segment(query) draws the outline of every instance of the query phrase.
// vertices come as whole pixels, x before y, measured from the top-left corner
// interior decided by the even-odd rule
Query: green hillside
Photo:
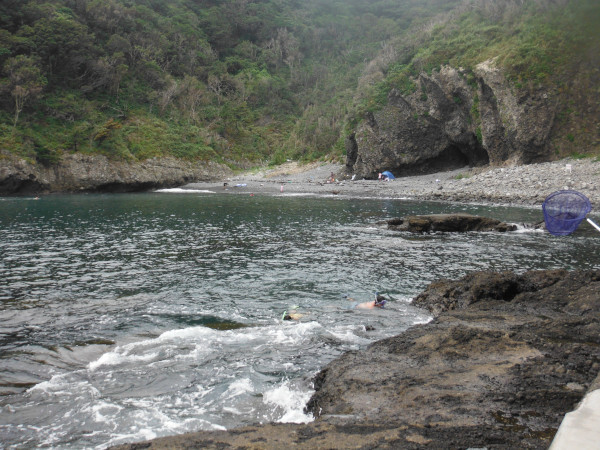
[[[507,70],[518,88],[542,83],[558,91],[563,105],[556,129],[566,144],[556,151],[576,152],[582,143],[591,151],[597,148],[599,6],[597,1],[377,0],[5,0],[0,5],[0,148],[48,164],[70,152],[101,153],[113,158],[136,160],[165,155],[195,159],[209,159],[240,167],[292,159],[342,158],[345,136],[367,110],[383,106],[389,89],[413,90],[411,76],[449,64],[468,68],[494,56]]]

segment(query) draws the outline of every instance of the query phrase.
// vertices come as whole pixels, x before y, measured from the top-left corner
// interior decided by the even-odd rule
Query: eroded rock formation
[[[375,178],[378,172],[389,170],[397,176],[413,175],[488,164],[497,165],[506,163],[525,164],[549,159],[548,139],[554,120],[555,106],[549,93],[544,91],[519,90],[512,86],[492,60],[478,65],[473,74],[446,66],[431,75],[422,73],[414,82],[416,87],[410,95],[402,95],[393,88],[389,94],[387,105],[377,112],[369,113],[349,137],[346,144],[347,156],[346,167],[348,172],[367,178]]]
[[[63,157],[61,161],[52,165],[35,164],[10,154],[2,154],[0,158],[0,194],[25,194],[49,192],[133,192],[165,187],[176,186],[195,181],[209,181],[221,179],[230,174],[230,170],[224,166],[209,162],[194,162],[168,157],[151,159],[138,162],[128,162],[111,160],[101,155],[70,154]]]

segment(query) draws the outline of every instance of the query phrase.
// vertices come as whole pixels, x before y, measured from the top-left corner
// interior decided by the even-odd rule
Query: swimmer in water
[[[382,296],[377,293],[376,294],[376,299],[373,301],[366,302],[360,303],[354,305],[353,308],[358,309],[365,309],[384,308],[384,307],[387,302],[387,300]],[[352,299],[346,296],[347,299],[352,300],[354,299]]]
[[[288,311],[284,311],[283,315],[282,316],[282,320],[293,320],[297,321],[304,316],[304,314],[298,313],[297,310],[298,307],[294,307],[292,311],[288,313]]]
[[[283,315],[283,320],[300,320],[301,317],[303,317],[303,314],[297,313],[287,313],[287,310]]]

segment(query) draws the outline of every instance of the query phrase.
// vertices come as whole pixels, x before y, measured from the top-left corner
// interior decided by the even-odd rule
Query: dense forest
[[[559,93],[559,126],[566,152],[578,152],[584,142],[586,151],[598,152],[598,51],[600,32],[600,3],[596,0],[56,0],[3,0],[0,4],[0,148],[49,165],[68,152],[98,153],[130,161],[166,155],[195,159],[211,159],[237,168],[294,159],[343,158],[346,133],[369,111],[383,106],[391,88],[406,92],[414,88],[413,77],[422,71],[430,72],[445,64],[467,68],[492,57],[503,67],[517,90],[540,84]],[[576,74],[578,83],[569,82]]]

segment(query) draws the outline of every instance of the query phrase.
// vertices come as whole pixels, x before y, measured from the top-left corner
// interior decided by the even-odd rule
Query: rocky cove
[[[279,194],[284,189],[285,193],[316,195],[334,195],[354,197],[379,197],[478,203],[541,206],[545,198],[554,191],[565,189],[578,190],[589,198],[594,209],[600,208],[600,162],[597,158],[573,159],[569,158],[558,161],[511,166],[464,167],[430,174],[401,177],[389,182],[352,177],[341,164],[320,162],[303,165],[293,162],[273,168],[236,174],[225,166],[214,163],[195,163],[169,158],[154,159],[136,163],[110,161],[104,156],[71,155],[58,165],[46,167],[12,156],[4,155],[0,160],[0,195],[20,195],[63,192],[133,192],[180,186],[184,189],[211,189],[217,192]],[[330,173],[335,174],[335,182],[330,182]],[[234,187],[243,184],[243,189]]]
[[[548,448],[565,414],[575,409],[587,393],[599,388],[600,272],[570,272],[558,271],[516,273],[477,272],[459,280],[439,280],[414,299],[414,305],[427,309],[435,317],[432,322],[412,328],[398,336],[375,343],[363,351],[349,353],[325,366],[315,379],[315,393],[307,406],[317,419],[310,424],[264,424],[225,431],[201,432],[124,445],[120,448],[280,448],[288,445],[300,448],[475,448]],[[305,167],[291,162],[275,169],[236,175],[224,169],[216,174],[208,168],[191,168],[183,178],[177,163],[171,167],[176,176],[166,182],[155,166],[165,162],[147,162],[145,179],[129,164],[128,171],[117,171],[107,162],[95,169],[85,166],[97,163],[93,158],[76,157],[82,178],[96,180],[77,188],[90,191],[112,190],[118,192],[181,185],[185,189],[206,189],[234,195],[262,194],[275,195],[288,194],[412,199],[540,206],[545,196],[558,189],[577,189],[589,197],[596,211],[600,204],[598,182],[600,163],[592,159],[558,161],[517,166],[463,168],[383,182],[351,178],[340,164],[315,163]],[[32,183],[24,192],[39,192],[39,184]],[[27,173],[29,166],[21,166],[22,173]],[[327,180],[334,171],[335,181]]]
[[[323,368],[315,380],[315,393],[307,406],[317,419],[310,424],[267,424],[213,432],[200,432],[125,445],[120,448],[279,448],[292,445],[301,448],[388,448],[507,447],[548,448],[564,415],[573,410],[589,391],[597,389],[599,372],[600,274],[597,270],[588,272],[556,271],[516,273],[479,272],[458,280],[439,280],[414,299],[414,305],[427,309],[435,320],[412,328],[398,336],[375,343],[363,351],[350,352]],[[596,209],[600,205],[597,181],[600,164],[592,159],[560,161],[519,166],[469,168],[386,181],[351,179],[338,164],[316,163],[307,167],[291,163],[278,168],[234,176],[225,172],[214,181],[183,184],[183,189],[206,189],[233,195],[263,194],[272,195],[292,194],[384,198],[404,198],[499,203],[540,206],[546,195],[564,187],[578,189],[587,195]],[[327,180],[333,171],[336,181]]]
[[[548,448],[565,414],[575,409],[585,395],[599,387],[600,357],[600,271],[574,272],[557,270],[540,272],[476,272],[458,280],[438,280],[413,300],[414,305],[428,310],[434,318],[429,324],[414,326],[401,335],[376,342],[364,350],[347,353],[324,367],[314,380],[315,393],[306,406],[316,419],[310,424],[265,424],[223,431],[193,433],[131,444],[120,448],[278,448],[293,446],[300,448]],[[515,91],[489,62],[476,68],[475,90],[464,72],[444,67],[439,73],[419,75],[414,93],[405,96],[393,90],[384,109],[367,115],[348,138],[346,164],[319,162],[304,166],[290,162],[279,167],[237,174],[220,164],[159,158],[136,162],[114,161],[100,155],[67,154],[58,162],[47,166],[4,153],[0,158],[0,195],[23,195],[64,192],[135,192],[175,186],[230,194],[309,195],[425,200],[534,206],[539,209],[546,196],[560,189],[575,189],[588,196],[596,214],[600,204],[600,161],[590,158],[549,161],[556,106],[550,92]],[[390,169],[398,177],[390,182],[376,181],[377,172]],[[479,121],[472,122],[472,111],[478,112]]]
[[[251,426],[226,431],[200,432],[119,446],[123,449],[156,448],[353,448],[548,448],[565,413],[574,410],[585,394],[600,387],[600,351],[600,271],[578,271],[550,270],[527,272],[520,275],[509,272],[476,272],[457,280],[438,280],[414,299],[414,305],[427,309],[435,317],[430,323],[414,326],[401,335],[376,342],[364,350],[348,352],[325,367],[315,378],[315,393],[306,407],[317,417],[314,422],[302,425],[274,424]]]
[[[429,324],[415,326],[398,336],[380,341],[361,351],[347,353],[324,368],[314,379],[316,391],[306,407],[317,418],[311,424],[264,424],[225,431],[201,432],[133,444],[120,448],[280,448],[289,446],[312,448],[548,448],[565,414],[575,409],[584,396],[600,386],[599,320],[600,316],[600,271],[576,272],[555,270],[518,274],[510,272],[476,272],[458,280],[438,280],[414,299],[413,305],[427,309],[434,318]],[[186,189],[210,189],[231,194],[261,193],[271,195],[292,194],[387,198],[402,198],[540,206],[547,194],[559,189],[579,189],[587,195],[596,209],[600,204],[600,194],[596,187],[600,169],[599,161],[570,159],[554,162],[490,168],[465,168],[385,182],[350,178],[339,165],[322,163],[303,168],[294,163],[252,174],[230,177],[227,186],[211,183],[191,183]],[[399,225],[393,220],[385,222],[389,228]],[[334,171],[335,181],[327,180]]]

